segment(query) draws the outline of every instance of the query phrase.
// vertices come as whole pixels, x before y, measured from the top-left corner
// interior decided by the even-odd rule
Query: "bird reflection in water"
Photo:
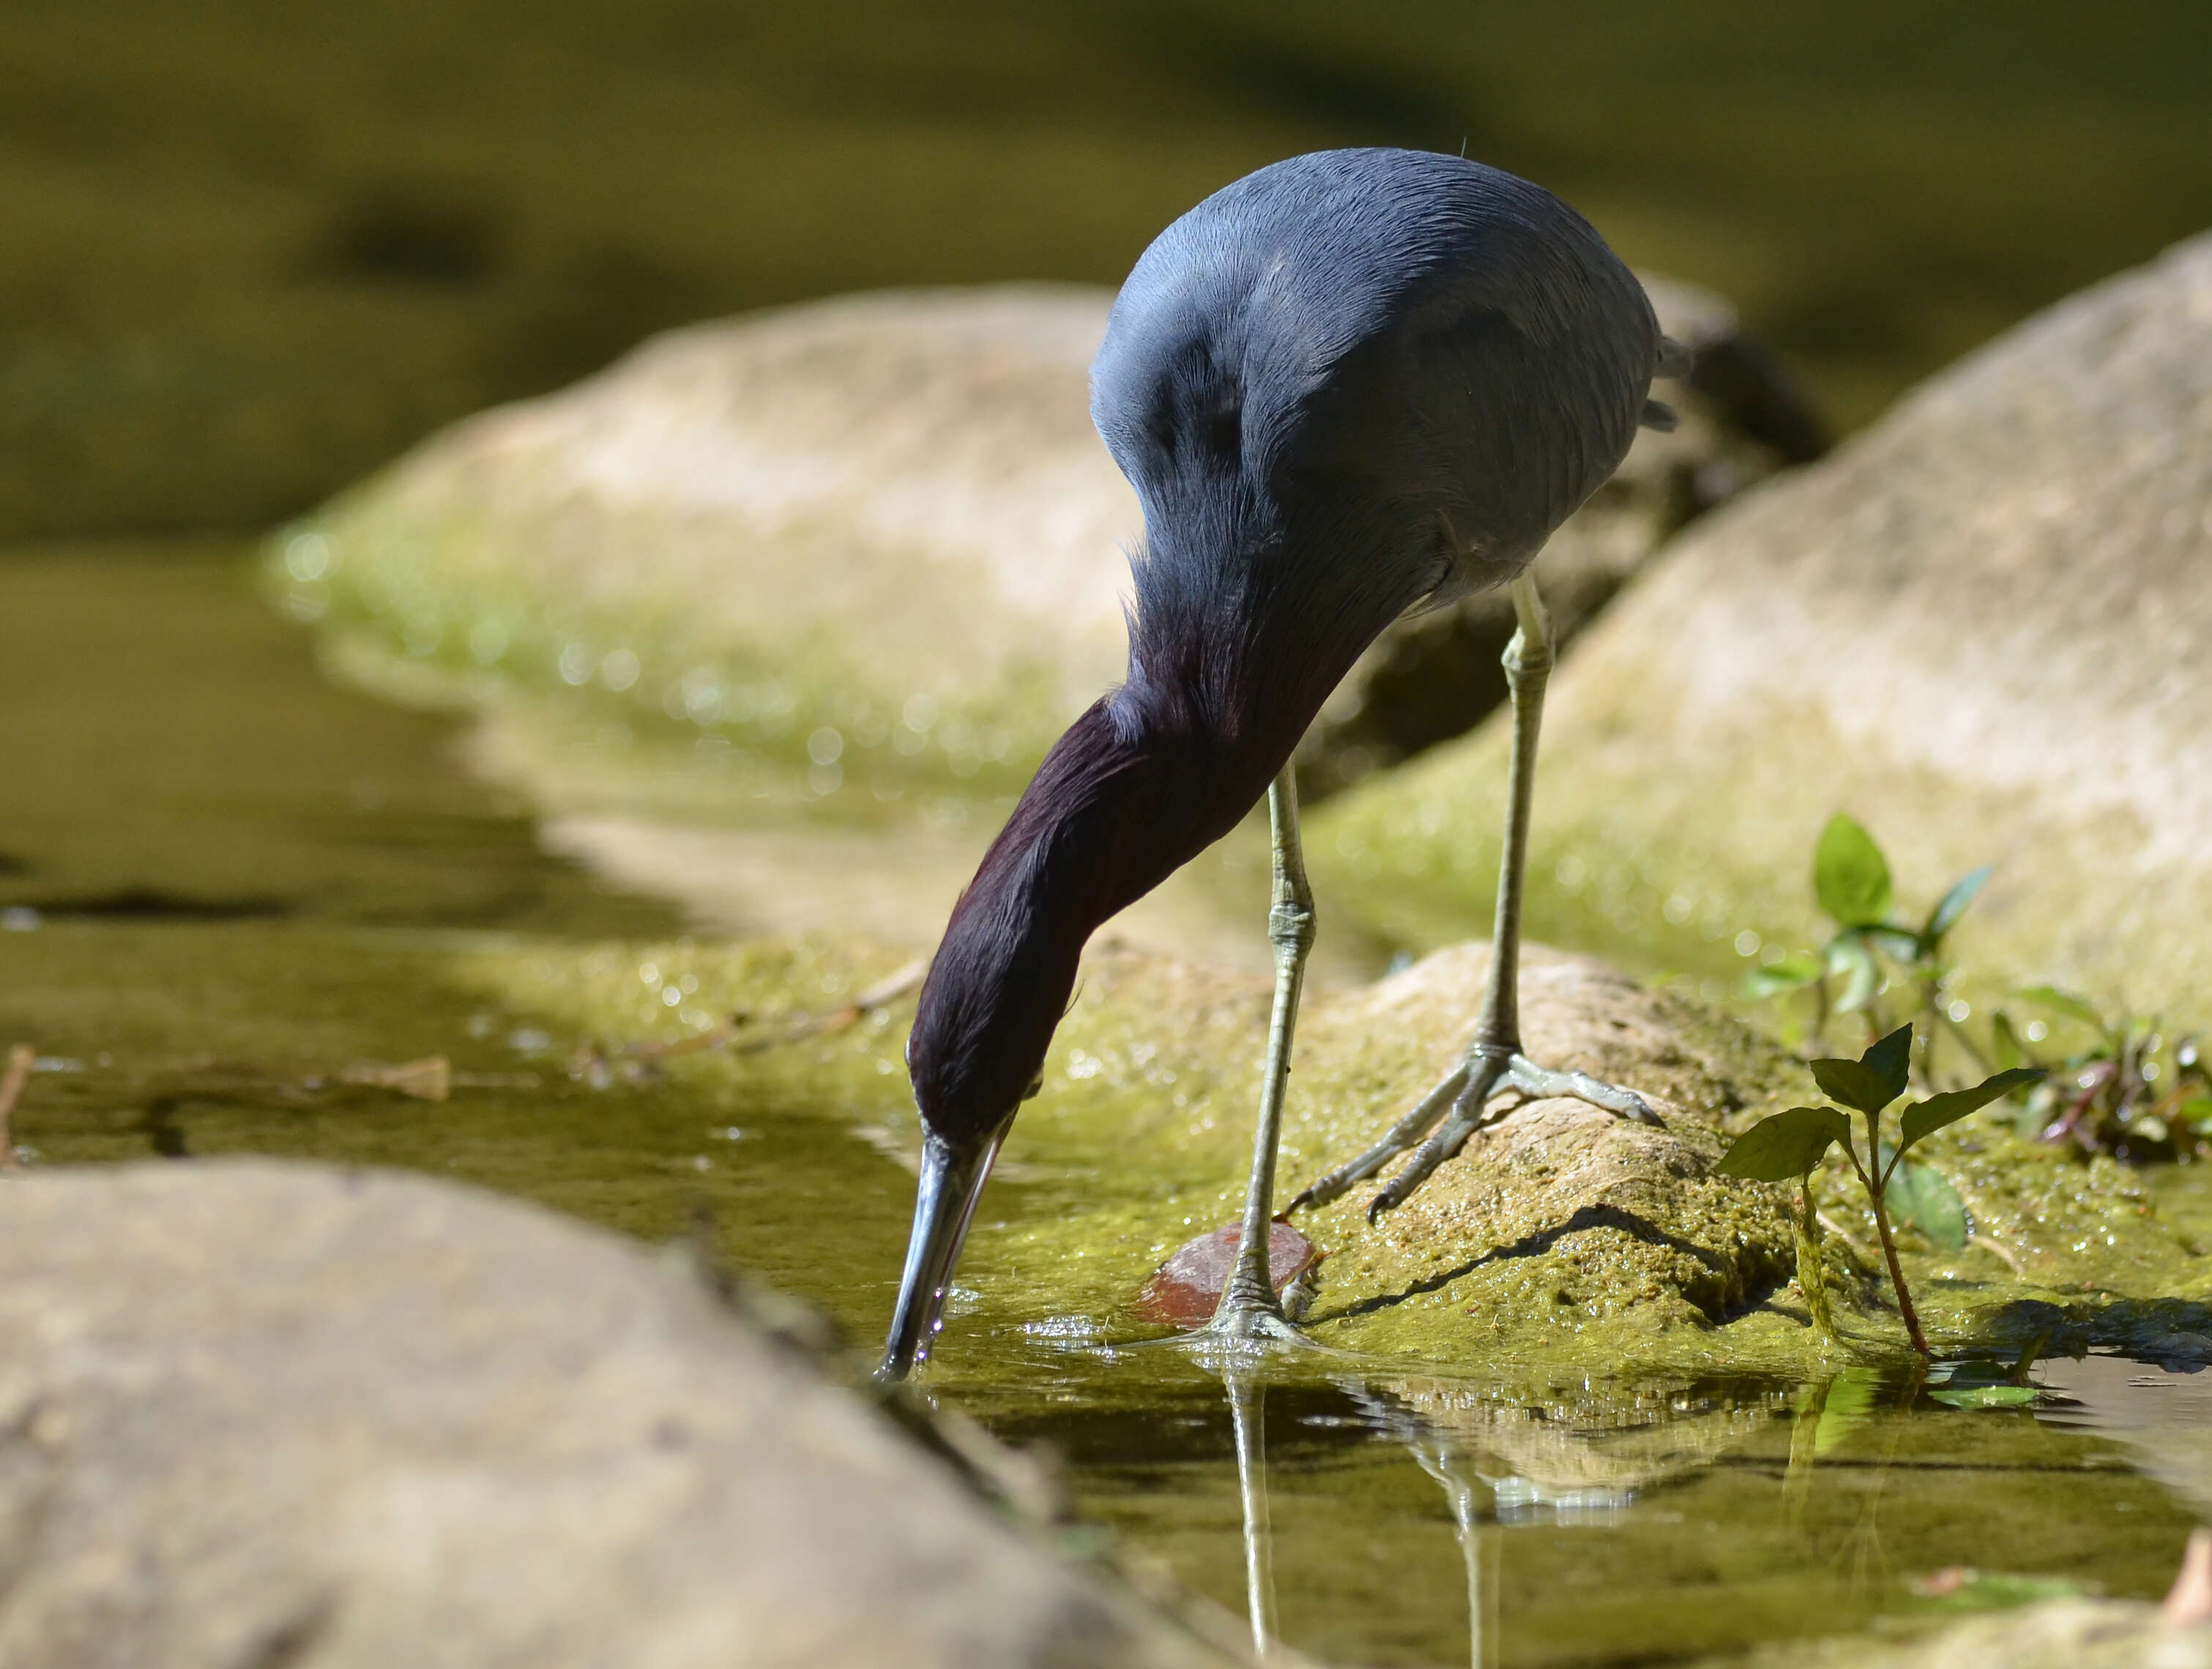
[[[1517,1528],[1619,1522],[1647,1490],[1707,1467],[1772,1422],[1780,1393],[1719,1392],[1674,1381],[1631,1387],[1586,1387],[1534,1396],[1527,1386],[1496,1387],[1439,1378],[1371,1381],[1347,1375],[1334,1380],[1372,1429],[1398,1442],[1444,1493],[1463,1561],[1468,1589],[1468,1656],[1474,1669],[1491,1669],[1500,1661],[1506,1539]],[[1209,1352],[1200,1359],[1223,1381],[1232,1420],[1243,1516],[1247,1609],[1256,1657],[1262,1662],[1285,1661],[1278,1618],[1266,1460],[1264,1355],[1249,1349]]]

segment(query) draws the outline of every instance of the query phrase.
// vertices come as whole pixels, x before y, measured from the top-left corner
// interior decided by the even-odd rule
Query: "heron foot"
[[[1304,1343],[1304,1336],[1275,1305],[1224,1303],[1205,1326],[1196,1331],[1198,1336],[1220,1339]]]
[[[1498,1123],[1528,1101],[1553,1098],[1577,1099],[1632,1121],[1662,1127],[1664,1123],[1639,1093],[1577,1071],[1556,1071],[1540,1065],[1516,1050],[1486,1050],[1478,1046],[1371,1148],[1309,1186],[1291,1200],[1285,1213],[1330,1202],[1409,1150],[1413,1156],[1370,1201],[1367,1215],[1370,1224],[1409,1198],[1443,1162],[1456,1156],[1476,1131]],[[1510,1094],[1518,1098],[1492,1108],[1492,1100]]]
[[[1176,1341],[1194,1352],[1200,1362],[1218,1371],[1246,1371],[1261,1361],[1285,1350],[1334,1354],[1304,1332],[1276,1308],[1225,1303],[1209,1322]]]

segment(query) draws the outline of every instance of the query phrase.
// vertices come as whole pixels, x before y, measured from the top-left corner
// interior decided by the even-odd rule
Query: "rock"
[[[1194,1664],[1227,1660],[988,1509],[869,1409],[718,1303],[702,1284],[627,1243],[537,1210],[422,1179],[264,1162],[197,1162],[33,1174],[0,1193],[0,1666],[469,1665]]]
[[[349,665],[389,687],[496,703],[589,689],[574,719],[733,745],[792,795],[922,784],[988,793],[1018,787],[1059,729],[1124,671],[1125,549],[1142,534],[1137,504],[1088,422],[1086,372],[1113,296],[1102,288],[1017,286],[854,296],[670,334],[565,393],[482,415],[443,434],[278,542],[270,572],[293,612],[337,629]],[[1662,324],[1708,350],[1706,382],[1671,392],[1686,416],[1678,434],[1643,435],[1620,477],[1564,530],[1544,560],[1564,625],[1574,630],[1677,524],[1819,440],[1801,404],[1715,297],[1653,280]],[[1497,608],[1458,608],[1407,626],[1366,662],[1316,732],[1311,775],[1325,786],[1467,727],[1500,695]]]
[[[1905,911],[1924,910],[1955,877],[1988,862],[1996,875],[1958,937],[1954,954],[1995,987],[2045,979],[2178,1020],[2204,1017],[2212,980],[2212,237],[2203,237],[2043,313],[1944,373],[1826,462],[1765,486],[1698,524],[1570,654],[1551,688],[1535,816],[1531,930],[1679,969],[1739,967],[1726,942],[1820,943],[1808,878],[1814,839],[1831,812],[1848,810],[1888,847]],[[1365,893],[1365,907],[1419,941],[1444,939],[1486,913],[1503,804],[1503,719],[1328,810],[1312,831],[1317,866]]]
[[[1577,1102],[1539,1101],[1480,1134],[1412,1200],[1370,1229],[1364,1187],[1294,1223],[1324,1254],[1306,1320],[1324,1343],[1448,1363],[1546,1360],[1562,1351],[1626,1363],[1706,1358],[1790,1278],[1794,1243],[1779,1191],[1711,1175],[1729,1133],[1779,1102],[1790,1070],[1781,1053],[1714,1012],[1586,960],[1532,949],[1524,974],[1522,1017],[1531,1051],[1643,1090],[1668,1121],[1663,1131],[1628,1124]],[[1267,978],[1109,944],[1095,949],[1045,1066],[1043,1091],[1017,1118],[992,1197],[963,1259],[962,1282],[980,1294],[979,1308],[952,1321],[932,1371],[958,1379],[963,1326],[1042,1327],[1051,1336],[1108,1337],[1140,1326],[1136,1295],[1187,1240],[1240,1214],[1271,989]],[[1439,1078],[1467,1041],[1487,972],[1486,946],[1456,946],[1372,986],[1310,988],[1300,1021],[1279,1175],[1283,1197],[1361,1148]],[[697,1003],[772,1017],[830,976],[857,986],[888,959],[834,977],[835,957],[801,950],[773,982],[761,947],[652,946],[580,973],[571,952],[482,959],[470,975],[492,1000],[606,1035],[634,1024],[636,956],[649,956],[664,978],[696,979]],[[896,1055],[895,1019],[807,1059],[693,1057],[670,1067],[709,1075],[734,1095],[790,1095],[849,1111],[872,1147],[915,1162],[921,1138]],[[1800,1350],[1803,1323],[1764,1313],[1752,1350]]]
[[[1527,1046],[1539,1060],[1584,1069],[1645,1093],[1668,1122],[1662,1131],[1626,1123],[1577,1102],[1522,1106],[1475,1138],[1406,1205],[1367,1226],[1367,1188],[1291,1220],[1323,1254],[1306,1321],[1323,1343],[1528,1381],[1607,1372],[1765,1371],[1802,1376],[1824,1359],[1792,1282],[1796,1249],[1783,1190],[1715,1178],[1710,1168],[1735,1133],[1814,1091],[1802,1062],[1680,989],[1650,989],[1598,962],[1528,947],[1521,998]],[[962,1265],[963,1296],[929,1371],[954,1395],[981,1341],[1111,1342],[1143,1330],[1133,1300],[1157,1268],[1189,1239],[1241,1213],[1272,988],[1269,978],[1109,943],[1094,945],[1044,1067],[1042,1092],[1018,1115]],[[2039,1338],[2051,1351],[2118,1348],[2193,1364],[2212,1326],[2212,1267],[2184,1212],[2157,1210],[2134,1172],[1970,1121],[1932,1136],[1921,1151],[1956,1184],[1973,1215],[1977,1240],[1955,1253],[1907,1233],[1901,1251],[1924,1322],[1937,1342],[2013,1354]],[[454,976],[488,1005],[541,1016],[562,1037],[672,1043],[696,1035],[675,1012],[638,1002],[641,963],[706,1012],[747,1011],[759,1036],[891,973],[903,950],[815,939],[483,950],[461,962]],[[1300,1018],[1278,1171],[1282,1199],[1362,1148],[1438,1080],[1468,1040],[1486,976],[1486,945],[1455,945],[1372,985],[1310,985]],[[687,1095],[812,1108],[911,1174],[919,1165],[921,1132],[897,1057],[910,1007],[902,1004],[795,1048],[664,1057]],[[1905,1344],[1864,1218],[1839,1175],[1823,1184],[1822,1207],[1869,1247],[1863,1256],[1829,1236],[1830,1290],[1850,1353],[1901,1359]]]
[[[1572,1337],[1578,1350],[1651,1360],[1717,1332],[1787,1283],[1794,1257],[1779,1190],[1717,1179],[1710,1171],[1747,1108],[1765,1106],[1781,1076],[1779,1058],[1716,1016],[1589,960],[1534,949],[1524,956],[1521,1011],[1529,1054],[1639,1089],[1666,1122],[1662,1130],[1630,1123],[1577,1101],[1535,1101],[1483,1132],[1410,1200],[1369,1228],[1364,1187],[1304,1219],[1307,1231],[1328,1253],[1309,1325],[1356,1348],[1412,1349],[1435,1360],[1544,1355]],[[1292,1189],[1360,1150],[1437,1079],[1465,1044],[1487,978],[1487,944],[1454,946],[1366,989],[1324,994],[1301,1024],[1285,1182]]]
[[[1231,1223],[1190,1240],[1163,1263],[1137,1295],[1133,1310],[1140,1319],[1187,1329],[1200,1328],[1212,1320],[1232,1277],[1243,1239],[1241,1223]],[[1270,1284],[1279,1297],[1286,1298],[1286,1309],[1297,1309],[1304,1295],[1290,1297],[1285,1291],[1318,1264],[1318,1252],[1300,1231],[1279,1219],[1269,1225],[1267,1252]]]

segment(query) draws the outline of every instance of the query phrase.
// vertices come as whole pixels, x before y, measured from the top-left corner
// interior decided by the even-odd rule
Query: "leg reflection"
[[[1267,1662],[1277,1638],[1271,1531],[1265,1471],[1264,1388],[1246,1368],[1232,1367],[1224,1370],[1234,1426],[1243,1516],[1249,1611],[1256,1661]]]
[[[1408,1442],[1408,1449],[1420,1466],[1445,1488],[1467,1570],[1469,1614],[1470,1660],[1474,1669],[1493,1669],[1499,1660],[1499,1591],[1501,1587],[1502,1533],[1495,1523],[1495,1502],[1493,1488],[1474,1471],[1468,1457],[1432,1439]]]

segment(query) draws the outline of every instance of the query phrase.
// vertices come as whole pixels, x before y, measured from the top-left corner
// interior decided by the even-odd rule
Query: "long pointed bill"
[[[959,1148],[933,1134],[926,1137],[913,1229],[900,1291],[883,1362],[876,1372],[879,1380],[899,1380],[926,1359],[941,1320],[945,1297],[986,1181],[1007,1132],[1005,1125],[969,1147]]]

